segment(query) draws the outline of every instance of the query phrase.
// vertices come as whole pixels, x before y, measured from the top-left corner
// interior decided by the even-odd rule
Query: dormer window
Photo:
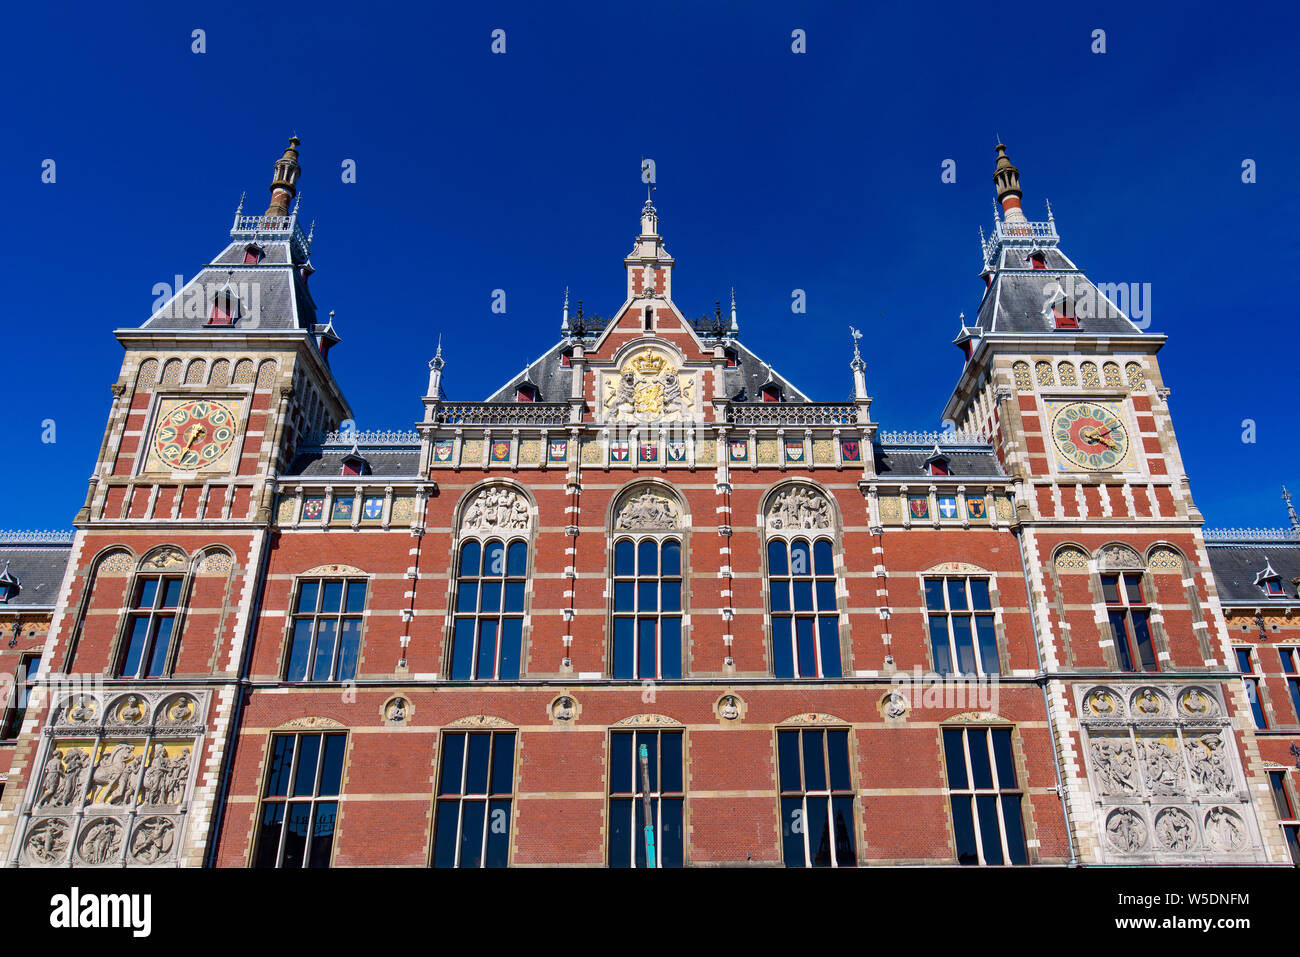
[[[1056,330],[1076,330],[1080,327],[1074,303],[1068,299],[1064,299],[1052,305],[1055,326]]]
[[[341,475],[346,476],[358,476],[370,474],[370,469],[369,462],[357,452],[354,451],[343,458],[342,463]]]
[[[781,387],[772,383],[761,388],[761,398],[763,402],[778,402],[782,401]]]
[[[538,393],[536,387],[530,384],[522,384],[517,387],[517,392],[516,401],[521,402],[528,402],[530,403],[538,401]]]
[[[1280,598],[1287,597],[1283,587],[1280,574],[1272,567],[1271,563],[1266,556],[1264,568],[1256,574],[1255,584],[1262,589],[1267,597],[1274,598]]]
[[[734,349],[726,349],[724,352],[726,368],[737,368],[739,365],[738,352]]]
[[[214,298],[207,325],[232,325],[239,317],[239,301],[233,290],[228,286],[216,294]]]
[[[572,366],[572,355],[573,353],[572,349],[565,349],[560,356],[560,366],[567,368]]]
[[[250,245],[245,248],[244,265],[250,265],[257,264],[261,262],[264,256],[264,251],[259,247],[255,245]]]
[[[1040,251],[1036,251],[1030,254],[1030,260],[1031,268],[1035,270],[1046,270],[1045,254]]]
[[[947,459],[938,459],[931,462],[929,466],[929,474],[933,476],[947,476],[951,475],[950,468]]]

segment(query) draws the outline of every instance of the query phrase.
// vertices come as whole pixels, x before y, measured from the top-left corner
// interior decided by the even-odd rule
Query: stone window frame
[[[319,567],[296,573],[292,577],[282,642],[281,660],[277,672],[277,680],[295,685],[327,686],[356,680],[361,673],[368,622],[371,616],[371,605],[376,575],[352,566],[340,565],[335,572]],[[334,614],[317,612],[300,615],[296,610],[303,583],[316,582],[322,585],[331,581],[341,581],[344,586],[339,613],[333,616],[341,622],[344,617],[360,617],[361,626],[357,647],[356,672],[350,679],[336,678],[315,680],[310,677],[311,663],[315,658],[316,632],[313,626],[312,651],[308,664],[308,676],[298,680],[288,678],[287,674],[292,652],[293,635],[295,619],[310,617],[314,620]],[[367,589],[362,611],[358,613],[349,613],[345,610],[347,585],[363,581]],[[336,635],[336,643],[340,636]]]
[[[819,537],[829,539],[831,543],[837,609],[837,641],[840,658],[841,677],[851,675],[852,652],[848,608],[847,572],[843,554],[843,519],[837,499],[820,483],[801,477],[792,477],[772,485],[761,495],[758,516],[759,543],[761,563],[761,591],[765,650],[767,657],[766,676],[774,680],[794,682],[832,680],[821,676],[781,678],[775,675],[775,641],[771,600],[771,574],[769,564],[769,543],[774,538],[785,540],[787,552],[792,541],[801,538],[808,540],[811,550]],[[830,505],[831,527],[827,529],[768,530],[767,515],[770,507],[781,491],[800,486],[818,493]]]
[[[1300,790],[1286,766],[1266,765],[1265,770],[1269,780],[1270,796],[1273,801],[1278,825],[1283,833],[1283,839],[1292,857],[1294,864],[1300,865]],[[1289,806],[1290,815],[1283,815],[1283,808],[1278,806],[1278,789],[1274,783],[1276,775],[1280,778],[1282,797]]]
[[[615,490],[610,498],[605,523],[606,534],[605,603],[605,635],[602,673],[607,680],[636,681],[685,681],[694,676],[691,636],[690,571],[690,548],[693,528],[688,503],[678,489],[664,480],[653,477],[633,479]],[[615,551],[618,541],[631,539],[637,551],[642,540],[656,539],[661,557],[663,541],[675,538],[680,544],[681,611],[681,634],[680,639],[681,679],[639,678],[614,679],[615,581]],[[662,493],[677,505],[680,515],[677,527],[670,529],[619,529],[615,527],[620,508],[637,493],[652,490]]]
[[[448,551],[448,585],[445,603],[443,632],[440,653],[440,678],[451,681],[456,611],[456,597],[462,546],[470,539],[477,539],[481,545],[494,538],[502,541],[507,553],[511,542],[522,540],[526,543],[525,589],[520,640],[519,667],[519,681],[529,677],[530,640],[532,629],[533,578],[536,572],[535,563],[536,544],[540,525],[539,508],[535,498],[524,485],[502,476],[493,476],[477,482],[464,490],[453,511],[453,522]],[[464,529],[467,509],[479,494],[491,488],[504,488],[519,494],[527,505],[529,525],[527,529]],[[472,679],[463,679],[476,684],[489,681],[498,684],[516,679]]]
[[[610,867],[613,816],[612,801],[616,799],[610,792],[613,775],[612,766],[614,737],[618,734],[630,735],[633,743],[634,773],[632,799],[636,804],[644,800],[640,795],[640,765],[636,750],[636,735],[643,732],[677,734],[681,737],[682,787],[681,792],[669,792],[670,799],[680,795],[682,806],[682,869],[690,866],[690,807],[689,773],[690,769],[689,746],[689,731],[684,725],[656,722],[643,724],[613,725],[606,729],[605,739],[604,766],[605,778],[604,811],[605,817],[604,838],[605,866]],[[661,813],[656,825],[656,870],[663,869],[660,837],[662,830],[659,823],[662,819],[661,808],[655,807]],[[659,791],[652,791],[652,800],[663,801],[664,794],[661,786]],[[637,869],[633,853],[631,870]],[[634,834],[634,841],[641,836]],[[635,821],[635,807],[632,820]]]
[[[837,796],[850,798],[852,811],[851,832],[854,842],[855,863],[851,867],[858,868],[866,866],[863,856],[867,848],[860,821],[865,822],[862,798],[863,794],[860,784],[854,780],[859,759],[855,729],[851,724],[834,717],[817,715],[816,720],[806,721],[788,719],[773,726],[771,738],[773,778],[777,816],[777,859],[784,865],[782,806],[783,794],[780,777],[780,733],[812,731],[824,733],[831,731],[844,731],[847,737],[848,765],[850,779],[848,792],[832,790],[828,776],[825,792],[828,800]],[[813,869],[807,862],[809,858],[807,843],[807,829],[805,826],[805,869]],[[834,856],[834,819],[830,822],[832,855]],[[804,771],[801,760],[799,771],[802,785]],[[807,790],[802,792],[806,809]],[[834,862],[832,868],[837,869],[844,865]],[[799,739],[800,752],[802,756],[802,734]],[[829,756],[825,764],[829,771]],[[822,792],[817,790],[816,795],[821,796]]]
[[[1095,614],[1099,612],[1105,620],[1097,620],[1099,642],[1109,642],[1101,646],[1106,670],[1122,675],[1150,676],[1166,674],[1175,669],[1166,632],[1154,582],[1143,551],[1123,542],[1111,541],[1100,546],[1089,556],[1088,569]],[[1135,670],[1127,671],[1119,668],[1118,639],[1108,617],[1112,606],[1106,602],[1102,582],[1102,575],[1119,575],[1118,584],[1126,613],[1129,607],[1122,580],[1124,574],[1136,574],[1141,576],[1140,586],[1144,597],[1149,631],[1156,664],[1156,671]],[[1127,550],[1136,560],[1130,564],[1107,561],[1104,552],[1117,547]]]
[[[163,544],[150,549],[139,557],[129,575],[115,635],[105,667],[105,674],[115,679],[151,682],[171,679],[174,675],[184,632],[198,566],[212,548],[204,546],[191,555],[178,546]],[[133,605],[134,597],[143,580],[148,578],[181,579],[181,590],[173,617],[173,626],[169,641],[169,646],[162,674],[153,678],[125,678],[118,675],[124,660],[132,621],[139,614]],[[144,567],[153,557],[166,554],[170,548],[185,555],[185,561],[173,570],[167,567],[151,568]],[[230,552],[220,547],[216,550]]]
[[[42,648],[21,652],[17,657],[13,681],[8,699],[0,710],[0,741],[15,741],[20,737],[31,700],[31,692],[36,688],[35,675],[39,672],[44,653]],[[31,670],[30,664],[34,659],[36,663],[35,671]],[[7,736],[3,733],[7,728],[13,733]]]
[[[1257,654],[1259,647],[1252,644],[1231,644],[1233,669],[1240,669],[1242,673],[1241,679],[1248,704],[1252,704],[1252,697],[1258,703],[1262,725],[1255,717],[1252,710],[1251,715],[1253,730],[1272,730],[1276,724],[1276,715],[1266,683],[1262,657]],[[1243,651],[1247,654],[1251,667],[1249,671],[1240,668],[1240,655]]]
[[[310,719],[296,719],[287,725],[267,731],[264,738],[263,765],[260,775],[250,836],[247,867],[254,869],[259,868],[258,858],[261,848],[261,824],[267,800],[273,766],[272,759],[274,743],[277,737],[293,737],[299,740],[294,744],[288,789],[292,790],[302,738],[309,735],[319,735],[324,743],[326,736],[337,735],[344,737],[343,753],[338,791],[333,797],[336,806],[334,827],[327,869],[335,867],[338,850],[342,816],[345,805],[345,791],[354,740],[351,730],[333,721],[324,721],[318,725],[310,724]],[[280,841],[277,847],[277,861],[282,855],[288,805],[305,802],[287,794],[282,802],[286,807],[286,816],[281,822]],[[322,749],[317,756],[316,781],[313,786],[313,794],[305,800],[313,807],[322,796],[314,793],[319,787]],[[309,851],[304,856],[303,870],[312,869],[307,866],[310,856]],[[279,862],[272,869],[284,869]]]
[[[524,741],[521,728],[500,718],[488,717],[480,722],[477,717],[470,720],[460,719],[438,728],[433,777],[431,787],[431,806],[426,853],[427,867],[434,868],[437,837],[437,817],[440,800],[439,792],[445,754],[446,737],[450,734],[463,734],[467,736],[473,734],[512,734],[514,739],[511,775],[510,809],[507,815],[507,869],[514,865],[515,847],[515,827],[519,813],[520,773]],[[456,858],[459,859],[463,817],[458,815]],[[466,797],[462,792],[455,800],[463,807]],[[489,790],[491,786],[491,758],[489,758]],[[491,800],[491,793],[482,796],[486,804]],[[452,869],[462,869],[458,862]],[[488,832],[485,826],[484,835],[485,841]],[[489,748],[496,747],[494,741]]]
[[[1035,823],[1032,812],[1031,789],[1029,784],[1025,745],[1019,724],[995,714],[969,716],[970,720],[941,719],[936,728],[936,752],[945,804],[945,819],[948,835],[952,842],[953,856],[952,863],[959,865],[955,823],[952,806],[952,789],[949,783],[944,730],[986,729],[990,731],[1000,729],[1010,731],[1011,755],[1018,786],[1017,790],[1006,789],[998,791],[999,796],[1004,793],[1019,793],[1021,831],[1025,843],[1026,865],[1001,865],[1002,866],[1033,866],[1039,863]],[[1008,848],[1005,842],[1005,819],[999,817],[1005,852]],[[969,758],[968,736],[963,735],[963,749],[965,756]],[[975,795],[979,789],[966,789],[957,793]],[[996,774],[996,759],[990,752],[990,763]],[[977,841],[977,855],[983,857],[982,843]],[[999,865],[977,864],[982,867]],[[970,768],[968,764],[967,771],[970,782]]]
[[[988,582],[991,608],[987,611],[993,618],[994,638],[998,654],[998,671],[991,676],[981,671],[971,674],[954,671],[939,676],[945,680],[968,681],[1011,676],[1010,648],[1006,633],[998,579],[999,573],[971,563],[950,563],[955,567],[946,571],[944,562],[916,574],[920,601],[919,608],[922,616],[923,642],[925,657],[931,673],[938,675],[929,630],[929,618],[931,614],[925,595],[925,583],[927,579],[939,578],[943,580],[961,578],[966,579],[968,595],[970,579],[982,579]],[[978,635],[972,628],[972,638],[978,654]],[[946,607],[943,613],[951,621],[952,613]],[[973,620],[977,610],[972,608],[969,612]],[[945,586],[945,606],[949,603]]]

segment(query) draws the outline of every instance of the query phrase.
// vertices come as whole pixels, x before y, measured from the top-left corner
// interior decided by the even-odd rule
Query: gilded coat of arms
[[[680,376],[667,358],[649,349],[645,349],[628,360],[617,375],[606,375],[604,405],[610,420],[655,421],[666,418],[682,417],[692,402],[690,377]]]

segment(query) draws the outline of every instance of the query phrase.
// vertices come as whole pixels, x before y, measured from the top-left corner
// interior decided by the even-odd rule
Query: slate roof
[[[0,573],[8,563],[10,574],[19,580],[21,587],[19,594],[7,603],[0,605],[0,615],[6,609],[51,609],[55,606],[59,589],[70,558],[72,538],[69,532],[66,542],[39,543],[22,541],[0,534]],[[21,533],[23,538],[34,537],[31,533]]]
[[[1226,605],[1266,606],[1271,605],[1300,605],[1293,579],[1300,578],[1300,537],[1290,541],[1207,542],[1207,550],[1221,602]],[[1261,584],[1256,584],[1256,578],[1269,563],[1278,574],[1287,597],[1271,598],[1266,595]]]
[[[909,479],[924,476],[930,478],[926,462],[933,455],[933,446],[919,447],[915,446],[903,447],[877,444],[874,448],[877,475],[883,478]],[[982,449],[961,448],[957,449],[941,447],[941,453],[948,458],[950,476],[933,476],[935,480],[950,478],[983,478],[1003,480],[1008,478],[991,447]]]
[[[533,384],[539,391],[537,402],[563,402],[569,397],[572,381],[572,369],[561,364],[561,356],[571,343],[562,340],[509,380],[484,401],[491,402],[516,402],[518,386],[525,382]],[[801,403],[809,401],[808,397],[789,381],[775,371],[747,347],[735,340],[727,340],[727,346],[737,352],[737,367],[724,370],[724,385],[727,398],[737,401],[759,401],[762,387],[770,382],[781,386],[783,401]]]
[[[358,452],[368,463],[370,470],[365,476],[345,476],[364,480],[367,476],[419,478],[420,445],[416,444],[376,448],[361,447]],[[281,476],[328,477],[343,477],[343,460],[351,454],[351,446],[322,447],[301,449]]]

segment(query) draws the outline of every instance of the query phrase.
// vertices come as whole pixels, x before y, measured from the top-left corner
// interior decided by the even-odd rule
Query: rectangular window
[[[944,728],[942,732],[958,862],[963,865],[1022,865],[1028,863],[1021,811],[1022,795],[1018,789],[1013,756],[1011,728]]]
[[[1300,651],[1292,648],[1280,648],[1279,653],[1282,667],[1286,680],[1290,698],[1298,721],[1300,721]]]
[[[639,541],[621,539],[615,544],[613,594],[614,641],[612,655],[612,671],[615,678],[646,679],[678,679],[682,677],[682,580],[681,545],[677,539],[644,538]]]
[[[1142,583],[1142,574],[1137,572],[1101,576],[1102,590],[1114,636],[1115,647],[1120,671],[1159,671],[1150,626],[1150,610],[1146,603]]]
[[[1256,729],[1267,729],[1268,727],[1260,691],[1260,679],[1253,666],[1253,657],[1250,648],[1236,648],[1234,651],[1238,668],[1242,673]]]
[[[346,733],[325,734],[276,734],[272,736],[269,767],[259,820],[255,866],[263,868],[320,868],[329,867],[338,808],[338,801],[346,741]]]
[[[0,721],[0,740],[11,740],[19,737],[34,684],[34,678],[40,668],[40,655],[22,655],[20,659],[16,674],[14,686],[9,698],[8,705]]]
[[[768,543],[768,570],[773,652],[773,673],[778,678],[842,677],[839,638],[839,618],[832,544],[830,539],[820,538],[813,541],[774,539]]]
[[[1052,306],[1056,330],[1076,330],[1080,328],[1078,318],[1073,304],[1066,299]]]
[[[847,729],[819,729],[801,730],[779,729],[777,735],[779,784],[782,822],[783,859],[786,867],[856,867],[853,800]]]
[[[1285,597],[1285,595],[1281,581],[1278,579],[1268,579],[1264,582],[1266,593],[1269,597]]]
[[[509,862],[509,837],[512,800],[514,796],[515,731],[445,732],[442,739],[441,764],[437,789],[433,866],[440,868],[506,867]]]
[[[609,867],[647,867],[645,805],[646,783],[640,758],[641,748],[645,746],[656,868],[680,868],[684,861],[683,819],[684,809],[683,774],[683,734],[679,731],[617,731],[611,733],[609,789],[610,824]]]
[[[1300,865],[1300,818],[1297,814],[1296,803],[1288,787],[1287,780],[1287,771],[1268,771],[1277,813],[1293,863]]]
[[[356,672],[368,583],[362,579],[301,579],[290,623],[290,641],[284,680],[295,681],[344,681],[354,679]]]
[[[451,679],[456,680],[517,680],[520,675],[528,551],[528,544],[519,538],[507,544],[497,540],[482,541],[471,539],[462,544],[456,589],[451,655]]]
[[[998,675],[1000,670],[993,611],[991,607],[990,580],[981,578],[947,577],[924,579],[930,645],[936,673],[942,675]]]
[[[179,611],[183,580],[179,577],[155,576],[140,576],[135,583],[117,677],[126,678],[162,678],[167,671],[174,628]]]

